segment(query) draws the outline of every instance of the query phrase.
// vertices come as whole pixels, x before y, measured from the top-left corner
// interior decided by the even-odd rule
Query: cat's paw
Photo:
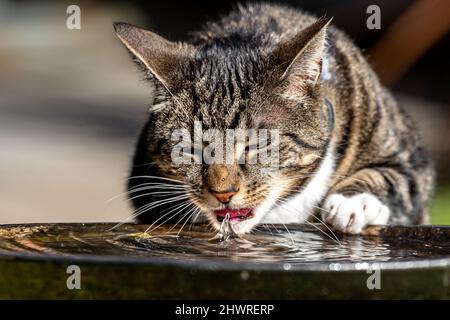
[[[348,197],[338,193],[335,193],[328,196],[324,204],[322,212],[322,220],[336,230],[346,233],[353,234],[357,234],[361,233],[362,229],[369,225],[386,224],[389,218],[390,212],[389,208],[374,196],[368,193],[363,193]]]

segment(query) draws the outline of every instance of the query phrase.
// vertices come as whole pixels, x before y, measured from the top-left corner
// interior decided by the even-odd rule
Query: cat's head
[[[149,171],[165,178],[181,181],[184,188],[167,189],[184,194],[194,207],[201,209],[201,215],[219,229],[221,219],[228,213],[234,230],[239,233],[249,232],[271,209],[302,190],[318,169],[324,156],[331,134],[332,113],[327,103],[320,77],[326,43],[326,29],[331,19],[320,19],[292,37],[280,40],[278,45],[270,45],[270,34],[247,38],[240,36],[227,38],[211,37],[188,44],[171,42],[149,31],[124,23],[115,23],[116,33],[143,68],[155,89],[147,127],[149,139],[144,147],[151,160]],[[226,143],[229,132],[236,133],[235,137],[250,136],[254,138],[228,140],[233,147]],[[192,144],[180,145],[180,138],[191,139]],[[208,137],[218,143],[215,149],[207,141]],[[263,162],[261,154],[270,155]],[[216,155],[222,150],[223,158]],[[268,137],[264,143],[264,134]],[[227,156],[227,150],[233,150]]]

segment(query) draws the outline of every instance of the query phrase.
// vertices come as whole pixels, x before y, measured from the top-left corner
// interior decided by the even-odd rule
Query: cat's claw
[[[339,193],[335,193],[328,196],[324,204],[322,212],[322,220],[336,230],[350,234],[360,234],[363,229],[369,225],[386,224],[389,218],[390,212],[389,208],[385,205],[376,197],[368,193],[363,193],[347,197]]]

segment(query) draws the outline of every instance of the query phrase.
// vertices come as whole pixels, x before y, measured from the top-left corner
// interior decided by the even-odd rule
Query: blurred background
[[[127,218],[131,212],[124,196],[108,203],[109,199],[125,191],[125,183],[136,137],[145,120],[149,101],[152,93],[112,30],[112,21],[123,21],[146,27],[172,40],[183,40],[206,20],[214,18],[232,8],[234,1],[215,0],[203,3],[192,1],[50,1],[0,0],[0,223],[117,221]],[[334,16],[333,23],[348,33],[363,50],[386,86],[390,88],[419,125],[425,144],[432,153],[438,170],[438,184],[432,208],[432,224],[450,224],[450,0],[398,0],[394,1],[336,0],[280,1],[301,7],[314,14]],[[81,30],[70,30],[66,28],[67,6],[77,4],[81,9]],[[381,10],[381,30],[369,30],[366,26],[367,6],[377,4]]]

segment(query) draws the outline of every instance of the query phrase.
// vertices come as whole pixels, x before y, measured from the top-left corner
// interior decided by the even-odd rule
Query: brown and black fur
[[[305,176],[292,181],[292,185],[299,189],[308,182],[328,149],[333,148],[336,158],[335,174],[329,185],[329,193],[339,192],[345,194],[368,192],[376,196],[391,209],[390,223],[414,224],[427,222],[426,210],[433,189],[434,173],[429,157],[420,143],[415,126],[389,93],[381,84],[360,51],[346,36],[323,19],[313,26],[317,19],[298,10],[278,5],[255,4],[245,7],[240,7],[218,21],[209,23],[187,43],[176,44],[124,24],[116,24],[116,31],[144,69],[155,88],[155,100],[148,121],[139,139],[130,177],[154,175],[179,179],[186,182],[197,197],[202,197],[202,189],[207,188],[209,167],[174,167],[170,162],[170,133],[176,128],[184,127],[190,130],[194,119],[201,120],[205,128],[276,128],[282,131],[281,172],[284,177],[292,177],[301,172]],[[322,38],[326,39],[326,71],[323,61],[316,61],[322,73],[318,79],[294,70],[286,69],[303,47],[318,51]],[[228,168],[239,176],[240,184],[245,184],[250,203],[257,203],[270,187],[257,173],[257,168],[235,166]],[[142,222],[154,222],[159,216],[160,208],[139,215],[138,220]],[[152,195],[135,198],[132,202],[137,209],[154,200]],[[129,179],[129,190],[146,182],[145,178]],[[293,152],[299,155],[298,163],[293,163],[288,159]],[[288,199],[293,193],[291,187],[284,192],[283,197]],[[332,109],[323,108],[325,100],[330,102]],[[147,42],[151,50],[139,50]],[[287,80],[279,81],[288,70]],[[168,222],[179,221],[176,216]]]

